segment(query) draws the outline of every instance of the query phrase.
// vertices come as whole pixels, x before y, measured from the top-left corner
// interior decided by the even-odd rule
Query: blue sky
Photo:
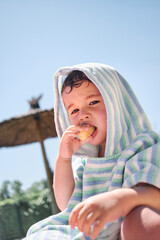
[[[1,91],[0,98],[0,121],[19,115],[26,113],[29,109],[28,100],[43,93],[43,97],[40,103],[42,109],[47,109],[54,106],[53,82],[53,76],[55,72],[59,67],[72,65],[87,62],[97,62],[104,63],[116,68],[127,80],[134,90],[152,125],[154,130],[160,133],[160,113],[159,109],[160,97],[160,14],[160,0],[136,0],[132,1],[124,0],[45,0],[0,0],[0,87]],[[39,143],[34,143],[29,145],[7,148],[0,148],[0,185],[4,180],[8,180],[12,181],[18,179],[22,182],[24,188],[28,188],[33,182],[38,181],[46,177],[43,160]],[[51,139],[45,140],[45,146],[49,162],[53,170],[58,149],[59,139]]]

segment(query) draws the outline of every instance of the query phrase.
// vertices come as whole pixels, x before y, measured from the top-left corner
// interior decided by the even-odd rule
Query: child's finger
[[[79,212],[83,207],[83,202],[77,205],[76,206],[72,211],[69,218],[69,223],[72,229],[73,228],[76,226],[77,220],[77,219]]]
[[[93,225],[99,216],[99,212],[97,211],[93,211],[95,212],[91,212],[90,215],[89,213],[85,220],[83,224],[82,231],[86,234],[84,235],[89,236],[91,232],[91,229]]]
[[[77,126],[73,125],[67,128],[69,129],[66,130],[71,131],[75,131],[80,132],[84,130],[85,131],[87,131],[89,129],[89,125],[75,125]]]
[[[64,133],[64,136],[71,136],[71,135],[75,137],[79,136],[77,135],[81,133],[80,132],[84,130],[85,131],[87,131],[89,126],[87,125],[83,126],[71,126],[67,129],[66,130]],[[85,139],[84,141],[83,145],[85,143]]]
[[[91,233],[90,232],[91,227],[93,223],[94,223],[97,218],[99,214],[98,213],[97,208],[94,207],[90,201],[88,202],[84,202],[84,204],[82,208],[78,210],[78,213],[76,221],[78,229],[83,232],[87,234]]]
[[[91,239],[96,239],[99,234],[104,226],[106,222],[104,217],[102,217],[98,219],[95,223],[93,227],[92,234],[91,235]]]
[[[91,222],[89,221],[87,221],[87,216],[89,219],[90,220],[91,218],[89,217],[92,213],[92,209],[91,211],[90,207],[87,206],[87,203],[79,212],[77,219],[77,226],[80,231],[84,232],[86,223],[86,220],[88,224]]]
[[[88,138],[84,140],[80,140],[81,144],[82,145],[90,141],[91,139],[92,141],[92,136],[89,136]]]

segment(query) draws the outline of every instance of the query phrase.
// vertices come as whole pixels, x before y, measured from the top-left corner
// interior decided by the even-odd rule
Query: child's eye
[[[76,109],[72,111],[71,114],[71,115],[76,113],[80,110],[78,109]]]
[[[90,104],[90,105],[94,105],[100,102],[97,100],[94,101],[93,100]]]

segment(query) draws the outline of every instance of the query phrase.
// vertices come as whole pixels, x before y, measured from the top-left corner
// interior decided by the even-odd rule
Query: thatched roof
[[[53,109],[48,110],[32,109],[27,113],[23,115],[11,118],[0,123],[0,147],[7,147],[20,145],[39,141],[39,130],[43,141],[46,138],[56,137],[57,135],[55,128],[54,119],[54,113]]]

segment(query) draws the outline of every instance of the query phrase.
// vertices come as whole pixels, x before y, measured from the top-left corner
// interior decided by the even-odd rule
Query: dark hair
[[[81,86],[83,82],[88,81],[89,84],[91,81],[83,72],[78,70],[73,70],[75,71],[70,72],[64,81],[62,88],[62,92],[67,88],[65,87],[70,87],[70,91],[67,93],[70,93],[72,91],[73,87],[77,88]]]

